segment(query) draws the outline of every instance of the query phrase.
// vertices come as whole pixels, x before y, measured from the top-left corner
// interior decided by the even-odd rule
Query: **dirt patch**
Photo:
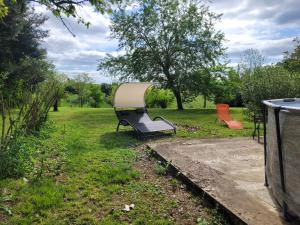
[[[176,123],[175,126],[178,128],[180,128],[190,132],[196,132],[200,130],[201,128],[197,126],[194,126],[186,124],[180,124]]]
[[[147,154],[146,146],[142,146],[135,148],[139,153],[139,158],[135,165],[135,169],[141,172],[141,179],[145,180],[154,184],[160,187],[163,191],[164,195],[171,199],[175,200],[177,203],[177,207],[173,209],[169,214],[168,217],[172,218],[172,221],[177,224],[188,225],[193,224],[197,224],[197,219],[201,218],[207,221],[212,221],[213,216],[211,210],[207,208],[207,207],[200,197],[195,197],[192,193],[187,190],[186,186],[179,181],[174,182],[174,178],[170,175],[167,174],[163,175],[158,175],[155,166],[157,164],[157,160]]]

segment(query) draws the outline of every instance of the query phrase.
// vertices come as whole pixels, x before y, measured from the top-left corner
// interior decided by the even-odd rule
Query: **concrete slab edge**
[[[237,215],[227,208],[211,195],[206,192],[200,187],[184,173],[178,168],[167,160],[160,154],[156,151],[150,145],[146,144],[147,148],[151,150],[151,155],[155,157],[157,159],[167,164],[168,164],[168,172],[173,176],[180,180],[182,183],[186,185],[187,189],[196,195],[200,195],[206,203],[210,205],[211,206],[218,207],[219,211],[223,214],[230,223],[230,224],[237,225],[246,225],[248,224],[244,221]]]

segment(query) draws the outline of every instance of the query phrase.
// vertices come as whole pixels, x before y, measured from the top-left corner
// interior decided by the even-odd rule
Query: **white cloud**
[[[228,49],[227,52],[228,56],[231,60],[231,65],[236,65],[242,52],[249,48],[256,48],[262,52],[271,62],[275,62],[281,59],[284,52],[293,48],[292,42],[293,38],[300,35],[300,14],[298,11],[300,4],[299,0],[216,0],[209,4],[212,11],[223,14],[221,20],[217,25],[217,29],[222,30],[225,34],[226,40],[225,45]],[[43,44],[48,49],[48,57],[56,66],[59,71],[64,72],[72,76],[77,73],[84,72],[89,72],[96,82],[107,82],[112,80],[102,75],[97,71],[98,60],[107,53],[115,55],[123,53],[117,51],[118,40],[109,39],[109,28],[110,22],[109,17],[96,12],[89,6],[79,8],[79,14],[92,24],[88,30],[83,24],[78,24],[75,19],[66,18],[66,23],[77,37],[74,37],[69,33],[60,20],[56,18],[48,11],[44,7],[38,6],[35,11],[43,13],[49,17],[49,20],[45,23],[44,28],[49,30],[49,36]]]
[[[223,14],[222,18],[219,24],[217,24],[217,28],[225,33],[226,41],[225,45],[228,49],[228,55],[233,65],[237,63],[242,52],[249,48],[256,48],[269,59],[269,62],[275,62],[281,60],[284,52],[293,50],[293,39],[300,35],[300,28],[299,24],[300,20],[300,15],[298,12],[300,5],[300,1],[296,0],[284,0],[280,1],[276,0],[216,0],[210,4],[210,6],[212,11]]]
[[[64,20],[66,24],[76,36],[74,38],[72,35],[58,18],[54,17],[51,13],[41,6],[35,7],[37,13],[42,13],[49,18],[44,25],[45,29],[49,30],[49,36],[44,40],[43,45],[47,50],[49,60],[54,63],[59,72],[63,72],[71,76],[78,73],[85,72],[89,73],[96,82],[108,82],[112,80],[104,76],[101,76],[97,69],[98,62],[100,58],[106,55],[107,52],[115,55],[120,53],[116,52],[118,43],[117,40],[111,40],[109,37],[109,29],[110,21],[108,17],[94,11],[91,6],[86,6],[78,8],[79,15],[87,21],[91,23],[90,27],[86,28],[83,24],[78,24],[76,19],[72,18],[65,18]]]

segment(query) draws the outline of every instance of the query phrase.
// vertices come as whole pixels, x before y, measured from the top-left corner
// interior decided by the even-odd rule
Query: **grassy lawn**
[[[64,107],[57,113],[51,113],[50,118],[55,121],[56,129],[51,138],[63,138],[67,146],[66,161],[60,173],[55,177],[46,177],[37,182],[29,182],[24,179],[8,179],[0,181],[0,206],[2,205],[0,212],[0,224],[142,224],[197,224],[197,219],[199,224],[223,224],[222,218],[213,210],[205,207],[200,199],[186,192],[182,184],[170,177],[159,175],[160,171],[156,162],[152,159],[146,160],[142,141],[137,141],[127,127],[122,127],[120,133],[115,132],[117,121],[112,109],[72,108]],[[244,130],[230,130],[216,121],[215,110],[211,109],[189,109],[185,111],[150,109],[151,116],[160,115],[177,124],[179,129],[176,137],[194,138],[201,137],[213,138],[218,137],[251,136],[252,124],[243,120],[242,109],[235,109],[231,111],[234,118],[243,121]],[[135,208],[127,212],[122,210],[125,204],[134,204]]]

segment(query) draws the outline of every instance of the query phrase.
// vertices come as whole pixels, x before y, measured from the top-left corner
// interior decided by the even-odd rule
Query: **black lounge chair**
[[[136,132],[139,139],[144,135],[151,134],[164,131],[171,131],[176,133],[176,128],[173,124],[162,117],[156,117],[152,120],[149,115],[147,109],[145,108],[144,95],[146,91],[153,84],[149,83],[125,83],[120,85],[115,94],[114,101],[114,105],[116,114],[119,121],[117,128],[118,133],[120,125],[127,126],[131,126]]]

